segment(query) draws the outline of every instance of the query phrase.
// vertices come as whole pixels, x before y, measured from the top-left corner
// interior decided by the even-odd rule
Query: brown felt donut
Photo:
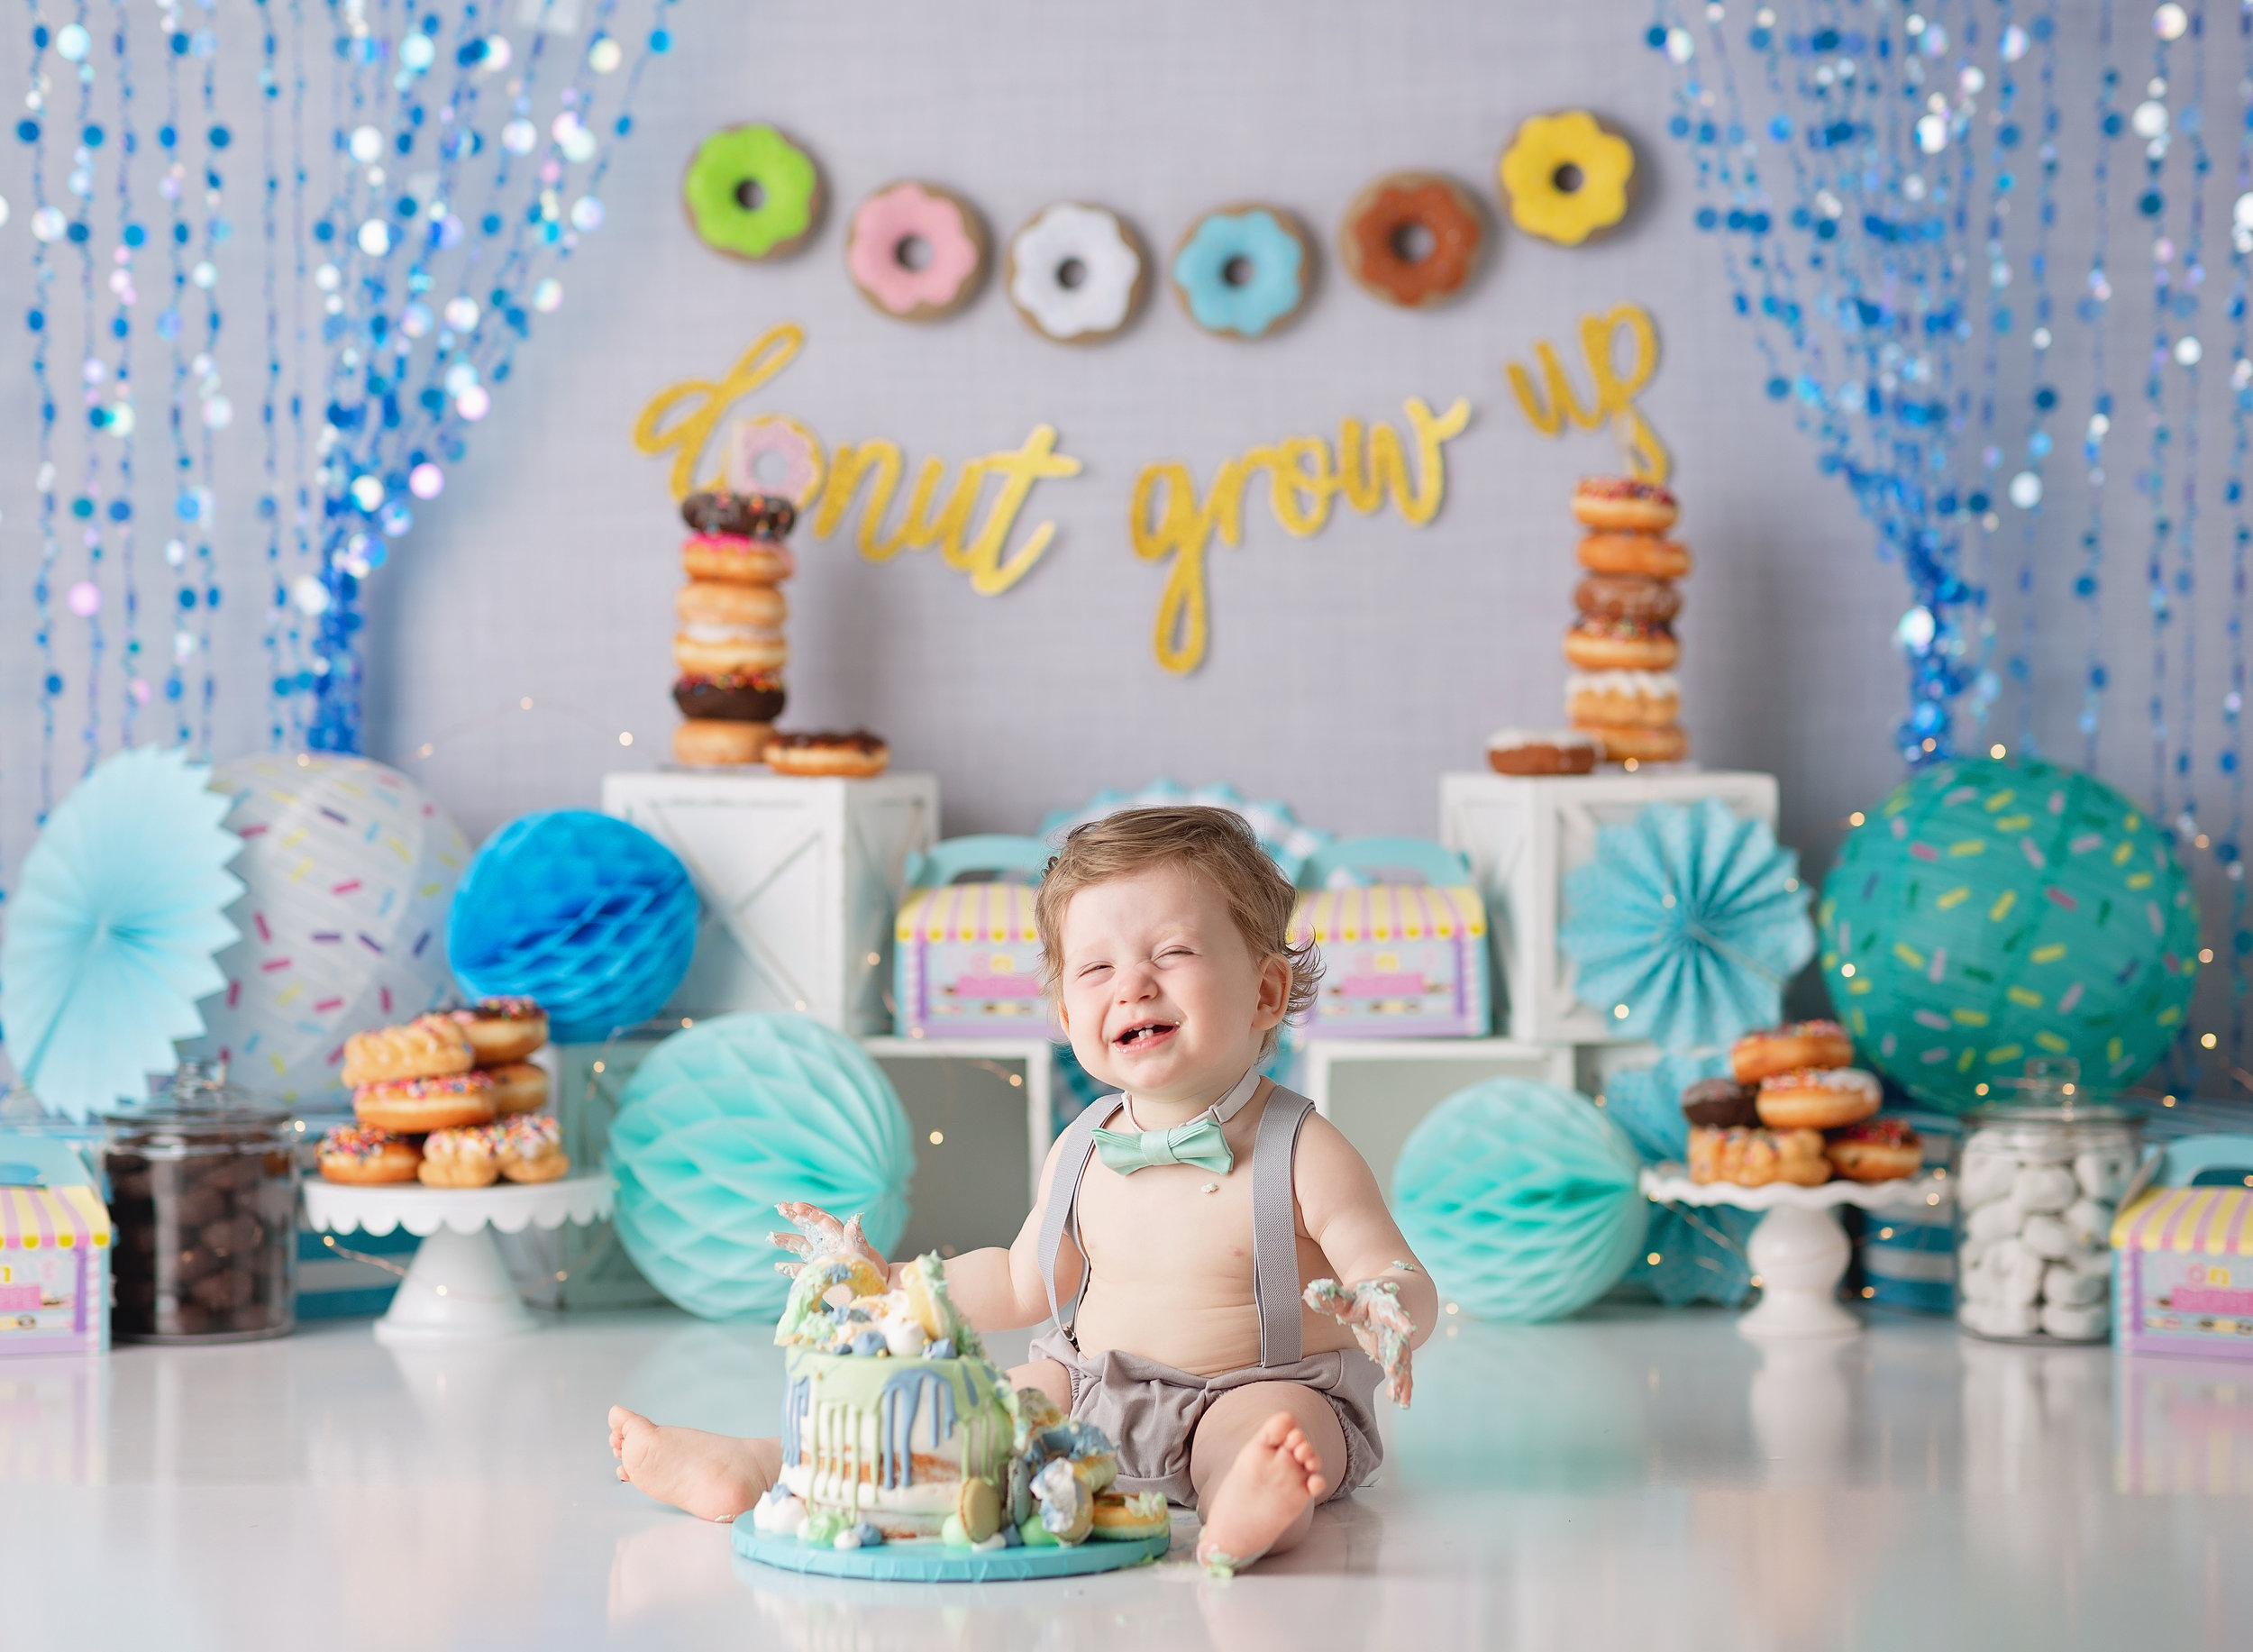
[[[1399,171],[1379,178],[1355,196],[1340,222],[1337,241],[1341,261],[1351,278],[1373,297],[1406,308],[1421,308],[1445,302],[1461,291],[1475,273],[1486,234],[1483,224],[1472,196],[1455,181],[1430,171]],[[1405,244],[1418,233],[1427,248],[1420,256],[1409,257]]]

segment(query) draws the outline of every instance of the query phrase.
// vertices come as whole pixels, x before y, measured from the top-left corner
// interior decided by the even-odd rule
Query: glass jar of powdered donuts
[[[167,1091],[144,1108],[111,1113],[105,1160],[114,1225],[114,1333],[118,1338],[169,1342],[244,1341],[286,1334],[295,1324],[297,1170],[284,1109],[268,1108],[226,1082],[223,1062],[183,1062]]]
[[[1957,1168],[1957,1319],[1962,1328],[1985,1337],[2013,1341],[2101,1342],[2111,1334],[2112,1264],[2110,1238],[2115,1210],[2139,1164],[2139,1119],[2131,1111],[2088,1100],[2072,1063],[2031,1063],[2026,1078],[2000,1085],[1997,1104],[1969,1114]]]

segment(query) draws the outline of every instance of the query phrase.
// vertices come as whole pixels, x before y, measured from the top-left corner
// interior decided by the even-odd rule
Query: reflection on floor
[[[854,1585],[772,1572],[733,1558],[726,1530],[663,1511],[611,1479],[601,1418],[614,1398],[663,1419],[740,1432],[771,1429],[780,1404],[780,1357],[761,1326],[710,1326],[661,1311],[571,1319],[515,1341],[452,1353],[385,1351],[358,1321],[230,1349],[122,1349],[105,1362],[0,1362],[0,1645],[188,1648],[779,1647],[804,1652],[1026,1647],[1679,1648],[2240,1647],[2253,1640],[2253,1368],[1973,1343],[1944,1321],[1890,1317],[1852,1344],[1758,1349],[1720,1313],[1618,1310],[1536,1329],[1453,1324],[1420,1362],[1415,1410],[1388,1417],[1391,1456],[1381,1485],[1326,1511],[1301,1550],[1224,1585],[1188,1564],[1188,1518],[1169,1560],[1140,1572],[1071,1582],[977,1587]]]

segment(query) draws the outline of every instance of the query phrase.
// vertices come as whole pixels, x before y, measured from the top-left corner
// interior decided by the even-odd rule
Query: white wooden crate
[[[1495,952],[1497,994],[1507,998],[1507,1013],[1497,1019],[1515,1040],[1549,1045],[1619,1042],[1611,1017],[1577,1001],[1573,967],[1557,950],[1564,874],[1593,859],[1600,828],[1628,823],[1647,805],[1717,799],[1741,818],[1756,818],[1775,828],[1779,793],[1774,777],[1756,772],[1701,771],[1686,767],[1628,773],[1520,778],[1485,772],[1445,774],[1441,780],[1440,841],[1469,858],[1473,881],[1487,899]]]
[[[928,774],[892,773],[870,780],[803,779],[776,775],[659,771],[606,775],[602,790],[603,809],[647,831],[682,858],[703,904],[701,934],[689,972],[666,1009],[668,1014],[697,1016],[752,1009],[796,1009],[850,1035],[889,1034],[892,918],[904,888],[904,861],[935,842],[939,816],[938,782]]]
[[[1444,1100],[1462,1089],[1495,1077],[1524,1078],[1570,1089],[1575,1082],[1575,1053],[1570,1046],[1533,1045],[1508,1039],[1434,1038],[1402,1039],[1330,1038],[1305,1038],[1299,1050],[1298,1085],[1365,1159],[1382,1187],[1388,1188],[1400,1149],[1418,1124]]]

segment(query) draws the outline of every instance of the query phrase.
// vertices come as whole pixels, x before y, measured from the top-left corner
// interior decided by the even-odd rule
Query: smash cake
[[[1071,1419],[1039,1389],[1012,1389],[947,1295],[940,1256],[929,1253],[905,1266],[898,1289],[889,1289],[883,1272],[862,1257],[816,1256],[800,1269],[774,1337],[786,1354],[780,1478],[752,1511],[752,1525],[762,1537],[846,1550],[886,1545],[917,1545],[970,1554],[1014,1547],[1071,1547],[1092,1538],[1145,1540],[1167,1535],[1171,1519],[1162,1492],[1124,1496],[1110,1490],[1117,1471],[1113,1443],[1093,1425]]]

